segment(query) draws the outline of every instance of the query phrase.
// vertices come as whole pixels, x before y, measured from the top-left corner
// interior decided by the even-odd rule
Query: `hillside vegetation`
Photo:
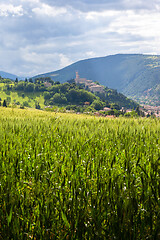
[[[52,78],[56,81],[65,82],[70,79],[75,77],[75,72],[78,71],[80,75],[86,78],[95,81],[97,81],[101,84],[110,88],[116,89],[127,96],[139,101],[146,103],[152,102],[155,104],[160,104],[160,83],[160,56],[149,55],[133,54],[119,54],[117,55],[109,56],[90,59],[82,60],[60,70],[40,75],[38,76],[48,76]]]
[[[42,240],[53,239],[91,239],[159,239],[159,233],[160,219],[159,215],[160,203],[160,167],[159,163],[160,155],[160,121],[156,119],[107,119],[81,115],[52,113],[34,110],[25,110],[4,108],[0,108],[0,223],[0,239],[38,239]]]
[[[139,105],[131,100],[127,98],[122,94],[118,93],[116,90],[110,89],[106,87],[102,93],[93,93],[85,89],[83,85],[78,85],[73,81],[61,84],[57,80],[55,83],[51,78],[48,77],[44,78],[38,78],[33,80],[31,79],[23,81],[13,81],[6,79],[1,78],[0,83],[0,95],[1,101],[6,101],[8,105],[24,107],[35,107],[42,110],[46,106],[57,106],[62,107],[67,110],[72,110],[80,112],[92,112],[103,109],[104,107],[108,107],[113,109],[120,110],[122,107],[134,109]]]

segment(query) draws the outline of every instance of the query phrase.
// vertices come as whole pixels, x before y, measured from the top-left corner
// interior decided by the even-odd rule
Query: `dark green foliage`
[[[24,101],[23,104],[24,107],[29,107],[29,103],[26,101]]]
[[[129,108],[135,108],[139,105],[137,103],[132,100],[131,100],[127,98],[122,94],[117,92],[117,90],[105,88],[103,93],[96,93],[96,95],[103,101],[107,103],[105,104],[109,103],[111,105],[110,107],[118,110],[122,108],[122,107]]]
[[[5,79],[1,77],[0,79],[0,83],[2,83],[11,84],[12,82],[13,81],[9,79]]]
[[[25,106],[24,105],[20,105],[20,109],[25,109]]]
[[[55,84],[58,85],[61,83],[58,81],[56,81]]]
[[[40,104],[38,103],[36,103],[35,108],[37,109],[41,109]]]
[[[83,104],[84,102],[88,102],[92,103],[95,98],[94,94],[91,93],[86,91],[87,90],[77,89],[71,89],[71,91],[70,89],[66,95],[67,99],[70,103]]]
[[[121,112],[115,109],[113,109],[104,113],[106,114],[104,115],[113,115],[117,117],[120,115],[123,115]]]
[[[34,84],[30,82],[25,86],[24,91],[27,92],[33,92],[34,90]]]
[[[3,102],[3,107],[7,107],[7,103],[5,99]]]
[[[99,110],[103,109],[103,102],[99,100],[94,100],[92,104],[91,103],[91,108],[92,106],[95,110]]]
[[[17,81],[17,83],[14,87],[15,90],[20,91],[24,91],[24,89],[27,84],[25,82],[21,81],[21,82],[18,83]]]
[[[45,100],[49,100],[50,99],[52,95],[51,96],[50,92],[44,92],[44,98]]]
[[[66,99],[65,95],[59,93],[55,93],[57,94],[53,94],[55,95],[51,98],[50,99],[49,103],[50,105],[59,104],[66,104],[67,102],[67,97]]]

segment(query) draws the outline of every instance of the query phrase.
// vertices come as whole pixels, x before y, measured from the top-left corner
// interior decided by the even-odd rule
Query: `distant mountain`
[[[158,97],[160,94],[160,56],[151,55],[133,54],[117,54],[117,55],[88,59],[79,61],[75,63],[60,70],[36,76],[37,77],[50,77],[54,80],[62,83],[75,77],[75,72],[78,71],[80,76],[95,81],[97,81],[101,84],[110,88],[116,89],[127,96],[134,98],[136,100],[143,96],[153,96],[156,94]]]
[[[24,80],[24,78],[22,77],[17,76],[13,74],[2,71],[0,71],[0,76],[4,78],[10,78],[8,79],[16,80],[17,77],[19,80],[21,80],[19,79]]]

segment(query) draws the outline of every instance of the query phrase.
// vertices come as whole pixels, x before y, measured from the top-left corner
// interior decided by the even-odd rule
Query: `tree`
[[[38,104],[40,103],[36,103],[35,108],[37,109],[41,109],[40,105]]]
[[[71,89],[71,91],[70,89],[66,95],[68,101],[73,104],[76,103],[78,103],[80,99],[80,95],[79,90]]]
[[[26,92],[33,92],[34,90],[34,84],[29,82],[26,86],[24,90]]]
[[[140,110],[138,105],[135,110],[135,111],[140,117]]]
[[[67,102],[67,98],[62,94],[56,93],[50,100],[52,101],[49,103],[55,104],[53,103],[62,104],[66,104]]]
[[[26,101],[24,101],[23,104],[24,107],[29,107],[29,103]]]
[[[60,83],[61,82],[57,81],[54,83],[59,85]]]
[[[18,91],[23,91],[25,87],[24,82],[19,82],[19,83],[15,85],[14,89]]]
[[[120,110],[120,106],[118,104],[114,103],[111,104],[111,109],[113,109]]]
[[[44,99],[47,100],[51,98],[51,94],[48,92],[44,92]]]
[[[99,100],[94,100],[92,104],[91,103],[91,108],[92,106],[95,110],[99,110],[103,109],[103,102]]]
[[[3,102],[3,107],[7,107],[7,103],[5,99]]]

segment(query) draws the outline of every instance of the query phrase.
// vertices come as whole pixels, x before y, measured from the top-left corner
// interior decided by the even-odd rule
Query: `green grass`
[[[108,239],[160,239],[160,182],[159,178],[160,172],[160,121],[156,119],[109,119],[73,114],[59,114],[33,110],[4,109],[0,107],[0,234],[0,239]]]

